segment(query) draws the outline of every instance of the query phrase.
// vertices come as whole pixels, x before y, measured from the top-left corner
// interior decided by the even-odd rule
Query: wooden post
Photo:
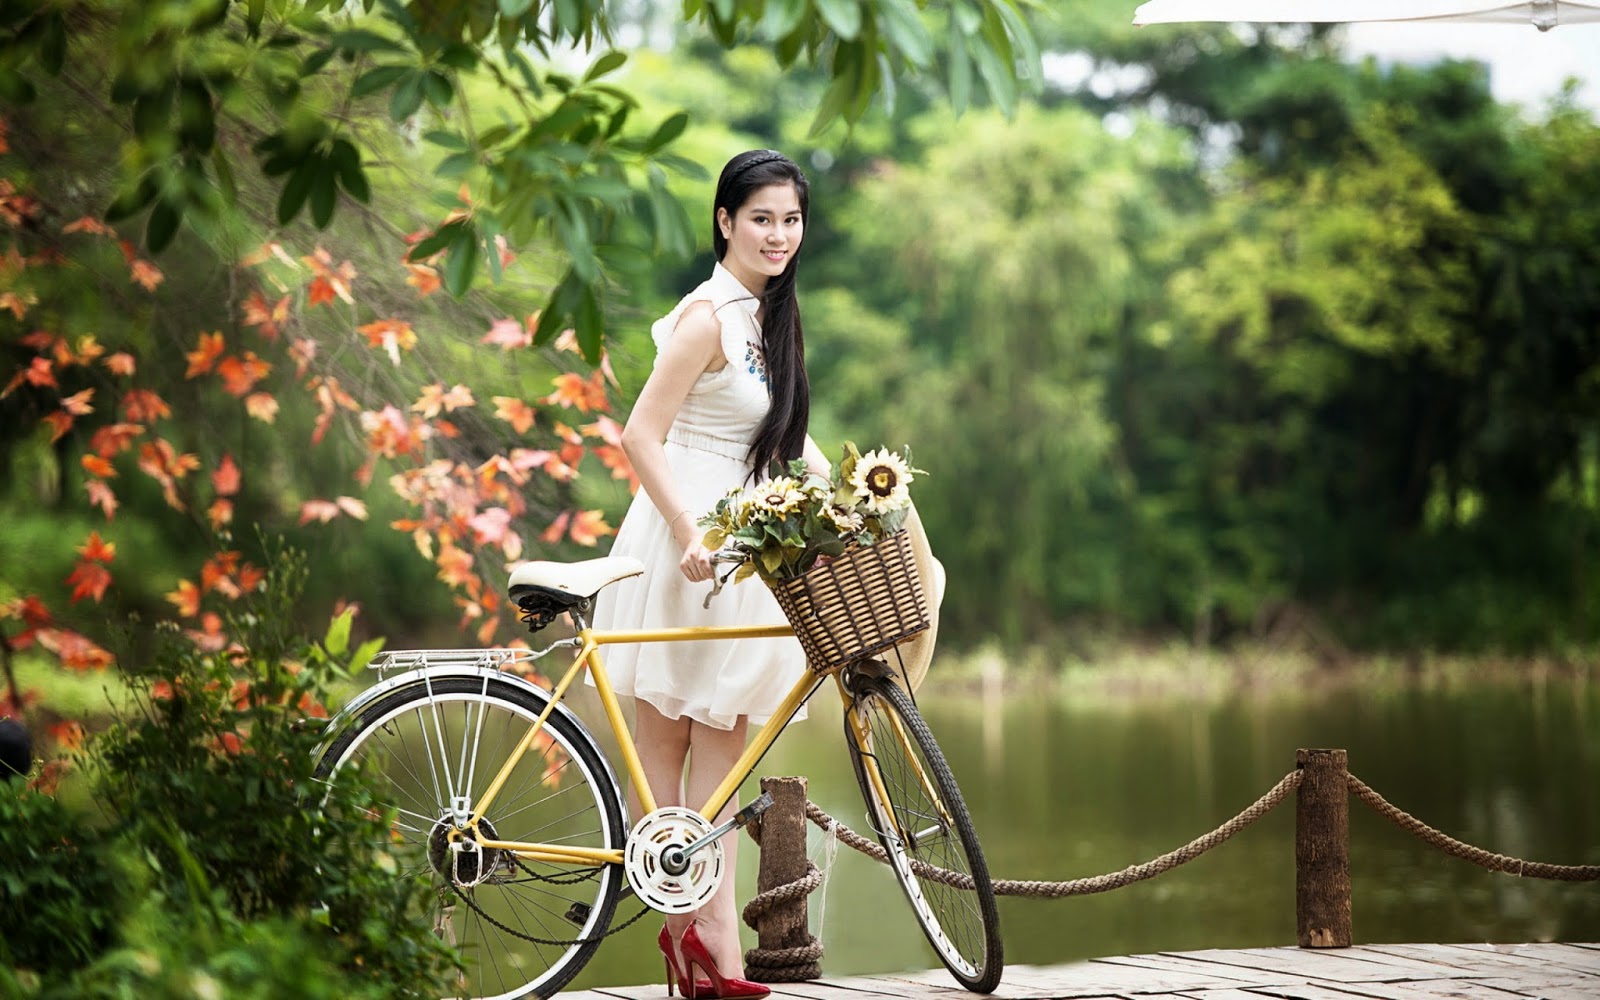
[[[1304,775],[1297,794],[1295,854],[1296,866],[1296,905],[1298,945],[1305,948],[1349,947],[1352,943],[1352,908],[1349,870],[1347,752],[1342,749],[1301,749],[1297,751],[1297,766]]]
[[[772,795],[774,804],[761,815],[758,891],[764,892],[805,878],[808,872],[806,832],[807,779],[803,777],[764,777],[760,782],[762,790]],[[810,944],[807,901],[803,893],[792,900],[778,905],[756,918],[759,948],[767,950],[801,948]]]

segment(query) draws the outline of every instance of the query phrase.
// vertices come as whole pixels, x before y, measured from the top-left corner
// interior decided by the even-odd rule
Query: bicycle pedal
[[[769,792],[762,792],[760,796],[738,811],[733,818],[735,828],[741,828],[770,808],[775,803]]]
[[[582,902],[575,902],[563,913],[563,919],[580,928],[586,926],[592,912],[592,906]],[[618,895],[618,906],[634,894],[633,887],[625,881]]]

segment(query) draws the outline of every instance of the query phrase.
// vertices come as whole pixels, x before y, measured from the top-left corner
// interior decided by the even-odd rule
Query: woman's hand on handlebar
[[[713,578],[714,572],[712,557],[713,553],[696,540],[691,542],[684,550],[680,563],[680,570],[690,582],[703,582]]]

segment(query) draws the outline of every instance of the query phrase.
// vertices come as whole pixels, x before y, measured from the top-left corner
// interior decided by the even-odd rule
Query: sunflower
[[[913,479],[912,471],[898,454],[885,449],[878,449],[862,455],[849,477],[849,482],[868,513],[879,515],[903,509],[909,502],[909,486]]]
[[[772,513],[782,518],[799,507],[806,499],[798,481],[789,477],[776,477],[756,487],[752,499],[752,506],[756,511]]]

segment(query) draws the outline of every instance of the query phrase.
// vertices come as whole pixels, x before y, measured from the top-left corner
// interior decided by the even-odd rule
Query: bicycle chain
[[[586,939],[552,940],[523,933],[503,923],[479,907],[472,898],[461,891],[448,877],[444,884],[472,910],[494,927],[515,937],[537,944],[564,947],[598,942],[629,927],[643,917],[651,909],[641,901],[640,911],[620,925],[613,926],[599,936]],[[511,862],[518,868],[529,873],[532,877],[541,881],[559,881],[536,875],[514,858]],[[570,880],[560,884],[571,884]]]

